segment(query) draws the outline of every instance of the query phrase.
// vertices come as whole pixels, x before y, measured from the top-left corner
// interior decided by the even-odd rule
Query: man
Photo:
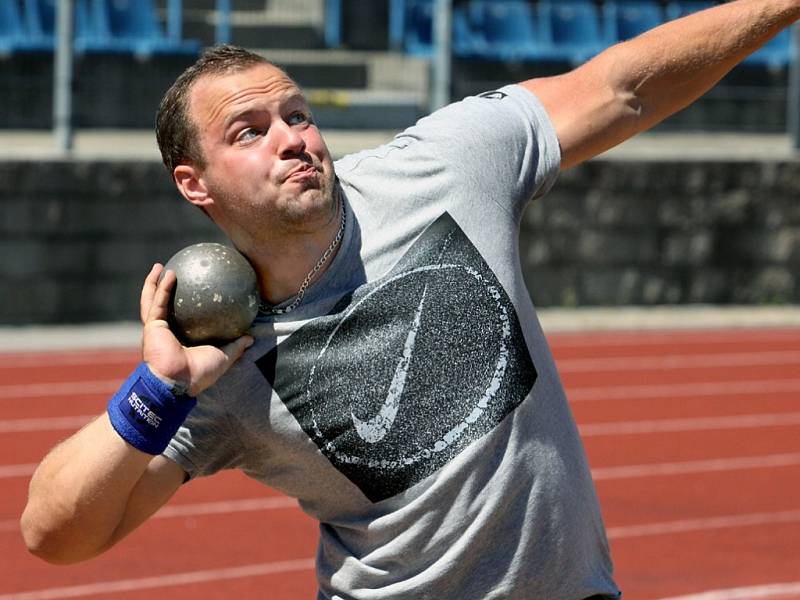
[[[178,80],[161,105],[158,136],[164,159],[183,197],[206,212],[256,267],[264,304],[250,334],[222,348],[181,346],[166,326],[166,307],[175,276],[155,265],[142,290],[143,363],[110,402],[108,412],[49,453],[34,476],[21,527],[30,550],[51,563],[68,563],[87,559],[111,547],[160,508],[186,479],[234,467],[291,495],[321,523],[318,571],[321,598],[541,598],[551,600],[618,597],[596,498],[577,432],[521,275],[517,254],[518,223],[527,201],[547,192],[561,168],[569,168],[651,126],[696,99],[744,57],[800,17],[800,1],[740,0],[672,22],[609,50],[569,74],[528,81],[456,103],[419,122],[384,147],[347,157],[334,166],[300,90],[285,73],[263,60],[234,48],[216,48]]]

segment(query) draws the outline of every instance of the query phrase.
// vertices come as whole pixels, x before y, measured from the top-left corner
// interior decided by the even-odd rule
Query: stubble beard
[[[234,231],[225,231],[238,244],[247,246],[279,243],[289,237],[312,234],[327,226],[338,217],[338,184],[334,174],[324,171],[319,173],[319,186],[308,187],[290,195],[287,190],[279,190],[278,194],[260,201],[245,196],[239,191],[232,191],[226,194],[226,203],[239,208],[233,228],[237,229],[243,236],[233,235]]]
[[[288,233],[310,233],[329,224],[331,220],[336,219],[338,204],[337,185],[335,176],[323,172],[319,174],[320,187],[310,187],[295,195],[280,198],[274,207],[276,222]]]

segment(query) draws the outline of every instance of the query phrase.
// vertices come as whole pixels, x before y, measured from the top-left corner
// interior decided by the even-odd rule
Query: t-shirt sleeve
[[[453,103],[423,118],[381,147],[349,155],[336,162],[336,173],[352,190],[371,190],[373,210],[386,210],[388,215],[399,206],[412,210],[468,203],[467,209],[480,211],[487,208],[487,202],[493,202],[518,221],[530,199],[544,195],[555,183],[560,168],[561,154],[555,129],[542,104],[534,94],[519,85],[510,85]]]
[[[220,470],[237,466],[240,454],[239,448],[235,442],[240,438],[233,429],[233,421],[225,409],[223,401],[214,391],[213,387],[199,396],[197,404],[168,445],[163,454],[183,468],[191,478],[210,475]]]
[[[474,191],[480,190],[514,214],[520,214],[530,200],[544,195],[554,184],[558,175],[561,157],[559,144],[553,124],[537,97],[520,85],[509,85],[496,90],[465,98],[431,114],[400,135],[398,139],[408,136],[431,148],[431,159],[440,162],[455,173],[455,181]]]

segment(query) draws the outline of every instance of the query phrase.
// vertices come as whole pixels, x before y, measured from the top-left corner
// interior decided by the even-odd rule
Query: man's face
[[[210,202],[204,206],[209,214],[234,241],[249,242],[241,234],[254,238],[284,233],[311,232],[332,215],[334,175],[332,160],[318,129],[312,120],[308,104],[296,84],[277,68],[265,64],[227,75],[205,77],[196,82],[190,95],[190,109],[207,167],[197,172]]]

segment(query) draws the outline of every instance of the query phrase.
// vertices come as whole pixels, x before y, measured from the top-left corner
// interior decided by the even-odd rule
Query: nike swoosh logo
[[[359,436],[365,441],[373,444],[382,440],[392,428],[400,406],[417,334],[420,327],[421,317],[427,289],[427,283],[414,316],[414,321],[407,335],[402,355],[398,363],[385,400],[378,413],[364,422],[351,412],[352,420]]]

